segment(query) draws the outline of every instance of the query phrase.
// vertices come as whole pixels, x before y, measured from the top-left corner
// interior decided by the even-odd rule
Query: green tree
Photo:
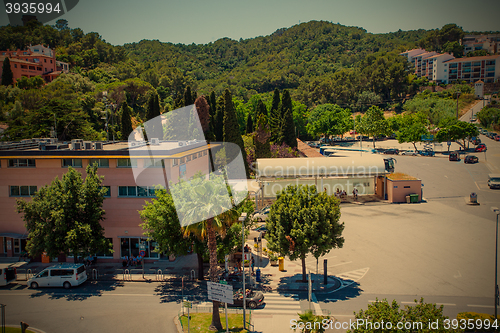
[[[293,330],[295,331],[299,328],[302,333],[323,333],[330,324],[332,319],[328,316],[316,315],[310,310],[298,315],[300,319],[295,322],[291,321]]]
[[[249,134],[253,132],[254,131],[253,126],[254,128],[252,118],[250,112],[247,117],[246,126],[246,134]]]
[[[121,126],[120,130],[122,134],[122,139],[128,140],[129,135],[131,134],[133,130],[132,126],[130,108],[127,103],[128,102],[124,101],[121,108]]]
[[[150,120],[154,119],[160,115],[160,110],[159,99],[158,95],[155,91],[150,94],[148,101],[148,107],[146,116],[146,120]],[[153,123],[147,130],[149,134],[149,138],[156,138],[163,139],[163,129],[160,122],[157,118]]]
[[[270,111],[269,122],[271,133],[271,141],[276,142],[282,140],[280,136],[282,133],[282,119],[279,108],[281,103],[281,99],[279,89],[276,88],[274,91],[272,103]]]
[[[255,147],[255,158],[271,158],[271,151],[270,138],[271,136],[269,126],[265,115],[261,114],[257,120],[255,137],[253,138]]]
[[[5,57],[3,64],[2,71],[1,84],[5,86],[12,85],[13,85],[13,73],[11,69],[9,57]]]
[[[241,153],[245,164],[246,173],[248,178],[249,173],[248,168],[246,161],[246,153],[242,137],[239,131],[239,127],[236,114],[234,108],[231,92],[227,88],[224,93],[224,107],[223,130],[223,141],[233,143],[237,145],[241,149]],[[226,149],[227,159],[232,160],[239,152],[231,150]]]
[[[416,146],[416,142],[420,142],[423,135],[427,135],[428,131],[427,127],[429,123],[424,113],[420,113],[412,114],[405,113],[399,120],[397,135],[396,137],[399,143],[411,142],[414,146],[415,150],[417,150]]]
[[[378,136],[387,134],[388,128],[388,124],[386,119],[385,119],[383,111],[377,106],[371,106],[362,118],[361,120],[362,126],[363,131],[360,133],[363,133],[373,137],[373,145],[375,149],[375,137]]]
[[[282,102],[280,106],[280,113],[283,120],[282,134],[279,136],[283,137],[283,142],[292,148],[297,148],[297,139],[294,120],[293,117],[293,110],[292,101],[288,90],[283,90]],[[281,142],[276,142],[277,144],[281,144]]]
[[[324,135],[328,137],[333,136],[341,136],[350,129],[352,128],[351,114],[349,109],[344,109],[335,104],[324,104],[318,106],[311,111],[308,118],[308,123],[306,127],[309,134],[313,136]]]
[[[267,229],[266,238],[268,242],[268,248],[273,251],[289,257],[291,261],[300,259],[302,263],[302,269],[303,281],[306,282],[306,267],[305,262],[306,256],[309,252],[317,259],[335,248],[342,248],[344,241],[342,234],[344,227],[344,223],[339,223],[340,215],[339,200],[322,192],[318,193],[315,186],[290,186],[277,195],[277,199],[272,205],[266,225]]]
[[[449,124],[445,128],[441,128],[438,132],[436,136],[437,140],[442,142],[443,141],[454,140],[458,142],[465,150],[467,139],[479,135],[478,128],[473,124],[468,122],[460,121],[455,120],[455,121]]]
[[[97,175],[97,165],[89,165],[86,169],[87,174],[84,181],[81,174],[70,167],[61,180],[57,178],[49,185],[45,186],[37,191],[30,201],[17,200],[17,211],[22,214],[29,235],[26,249],[31,257],[41,255],[45,250],[50,257],[56,257],[62,253],[68,255],[73,254],[76,263],[79,254],[92,254],[103,251],[110,251],[110,244],[104,236],[104,229],[101,224],[105,214],[102,206],[106,189],[101,187],[103,177]]]
[[[367,310],[361,310],[358,313],[354,312],[355,320],[366,324],[353,330],[348,330],[348,333],[359,333],[363,332],[370,333],[395,330],[399,332],[457,332],[461,332],[461,330],[455,330],[451,328],[445,329],[445,320],[450,318],[443,315],[443,305],[437,307],[436,304],[429,303],[425,303],[422,297],[418,303],[415,299],[415,306],[406,305],[402,309],[396,300],[393,300],[391,304],[385,299],[381,301],[377,300],[373,303],[369,304]],[[384,323],[384,329],[375,325]],[[436,326],[428,327],[435,324]]]
[[[214,129],[216,141],[221,142],[224,140],[224,121],[225,107],[225,103],[224,96],[220,96],[217,100],[216,107],[216,115],[214,125]]]

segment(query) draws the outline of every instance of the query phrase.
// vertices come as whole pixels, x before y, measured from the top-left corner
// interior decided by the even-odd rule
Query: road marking
[[[328,265],[327,268],[335,267],[338,266],[351,263],[353,262],[351,261],[347,262],[346,262],[333,265]]]
[[[323,302],[330,301],[335,301],[333,302],[340,301],[340,299],[337,299],[327,298],[323,300]]]
[[[10,290],[14,290],[19,288],[23,286],[19,284],[15,285],[14,287],[10,288]]]
[[[456,306],[456,304],[450,303],[436,303],[436,305],[442,306],[440,305],[447,306]]]
[[[472,307],[487,308],[494,308],[494,306],[486,305],[475,305],[467,304],[468,307]]]

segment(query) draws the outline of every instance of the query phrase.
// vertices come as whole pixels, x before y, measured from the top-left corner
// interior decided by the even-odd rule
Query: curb
[[[36,333],[47,333],[44,331],[30,326],[26,329],[32,331]],[[20,325],[5,325],[5,327],[18,328],[18,330]]]

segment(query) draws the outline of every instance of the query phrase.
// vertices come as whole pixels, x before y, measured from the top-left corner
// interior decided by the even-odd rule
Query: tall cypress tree
[[[217,110],[216,105],[216,99],[214,91],[212,91],[207,101],[209,105],[209,126],[210,130],[209,132],[210,140],[216,140],[215,135],[215,127]]]
[[[150,94],[148,101],[148,107],[146,115],[146,120],[148,121],[157,117],[160,116],[160,110],[159,99],[158,95],[155,91]],[[147,132],[149,133],[149,139],[154,138],[163,139],[163,130],[161,120],[157,119],[158,120],[154,121],[150,128],[147,128]]]
[[[259,99],[257,104],[255,117],[256,123],[259,118],[260,115],[268,116],[268,112],[266,107],[264,103],[263,103],[261,99]]]
[[[224,93],[224,116],[223,137],[223,141],[233,143],[239,146],[242,154],[245,166],[245,170],[247,178],[249,177],[249,173],[246,158],[246,153],[244,145],[243,140],[239,131],[239,127],[237,117],[232,99],[232,95],[228,88]],[[229,161],[233,160],[238,152],[232,150],[226,149],[226,156]]]
[[[13,83],[13,73],[11,69],[9,57],[6,57],[3,62],[3,68],[1,80],[1,84],[6,86],[14,84]]]
[[[271,158],[270,143],[270,136],[271,136],[268,123],[266,118],[267,117],[261,114],[257,118],[255,127],[256,133],[254,137],[255,153],[255,159],[262,158]]]
[[[271,133],[271,141],[277,143],[282,140],[281,135],[282,119],[279,108],[280,108],[280,94],[278,89],[276,88],[274,91],[273,99],[271,108],[270,113],[269,121],[269,125]]]
[[[216,107],[216,115],[214,125],[214,131],[215,137],[217,142],[222,142],[224,137],[224,114],[225,110],[224,101],[224,96],[220,96],[217,100]]]
[[[283,121],[282,134],[284,144],[285,142],[289,146],[293,148],[297,148],[297,142],[295,130],[295,125],[293,119],[293,109],[292,102],[290,94],[288,90],[284,90],[283,95],[282,102],[280,107]]]
[[[184,93],[184,106],[186,106],[194,104],[195,99],[193,99],[193,94],[192,94],[190,86],[187,86]]]
[[[250,112],[247,117],[246,128],[246,134],[252,133],[254,131],[253,127],[253,123],[252,118]]]
[[[129,136],[132,132],[133,131],[131,119],[130,109],[126,101],[122,104],[121,113],[121,127],[122,139],[127,140]]]

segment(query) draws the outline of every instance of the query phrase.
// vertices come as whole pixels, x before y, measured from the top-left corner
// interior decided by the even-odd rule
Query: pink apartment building
[[[188,146],[179,146],[177,142],[169,142],[160,154],[156,153],[153,161],[148,155],[130,157],[128,142],[110,143],[102,143],[82,142],[78,145],[42,143],[34,139],[16,143],[4,144],[0,145],[0,211],[2,212],[0,220],[0,256],[17,257],[25,248],[28,235],[21,215],[16,212],[16,199],[28,199],[40,188],[49,184],[56,177],[61,178],[70,165],[85,176],[85,169],[88,164],[97,162],[99,166],[98,174],[104,176],[103,185],[110,189],[102,207],[106,213],[102,224],[105,230],[105,236],[112,242],[113,254],[98,253],[98,258],[117,261],[124,256],[139,256],[139,243],[146,245],[146,259],[156,259],[161,255],[154,252],[155,242],[147,240],[140,225],[142,221],[137,211],[142,209],[146,201],[154,197],[154,189],[159,179],[151,179],[151,187],[138,187],[134,178],[133,168],[151,167],[152,168],[164,166],[164,175],[171,181],[176,182],[181,178],[188,179],[201,170],[208,174],[209,166],[208,150],[210,146],[203,142],[194,143]]]

